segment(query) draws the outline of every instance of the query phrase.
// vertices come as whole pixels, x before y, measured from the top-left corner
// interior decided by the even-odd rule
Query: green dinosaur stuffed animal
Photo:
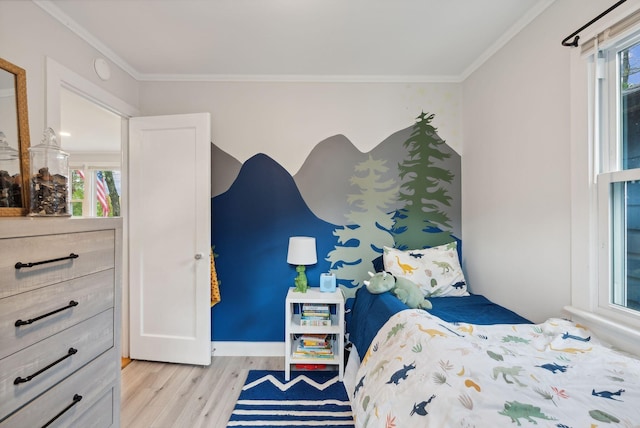
[[[371,278],[368,280],[364,281],[367,290],[373,294],[379,294],[390,291],[401,301],[411,308],[432,309],[432,304],[425,297],[419,287],[411,281],[405,278],[399,277],[395,277],[391,274],[387,272],[379,272],[375,274],[368,272]]]

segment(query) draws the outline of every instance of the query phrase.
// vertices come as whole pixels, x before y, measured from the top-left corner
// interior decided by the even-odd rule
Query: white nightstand
[[[337,366],[340,381],[343,381],[344,369],[344,315],[345,310],[343,293],[340,288],[333,292],[320,292],[318,287],[310,287],[306,293],[296,292],[294,288],[290,288],[286,297],[285,320],[285,380],[290,380],[291,365],[324,365],[328,367]],[[304,334],[327,334],[331,336],[332,342],[333,356],[328,358],[300,357],[293,356],[298,345],[299,337]],[[319,326],[301,325],[301,316],[303,304],[322,305],[328,305],[331,310],[331,326]]]

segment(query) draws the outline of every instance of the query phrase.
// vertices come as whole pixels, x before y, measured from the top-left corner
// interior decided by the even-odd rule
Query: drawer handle
[[[79,302],[71,300],[67,306],[57,309],[53,311],[28,320],[24,321],[20,319],[15,322],[15,326],[17,327],[31,324],[37,321],[60,312],[74,307],[78,305]]]
[[[69,256],[53,259],[43,261],[26,263],[18,262],[15,265],[15,269],[28,268],[39,265],[65,260],[78,258],[80,256],[79,255],[72,253]]]
[[[63,414],[69,410],[79,402],[81,401],[83,397],[81,395],[75,394],[73,397],[72,403],[70,404],[50,420],[41,427],[45,428],[52,424],[55,420],[62,416]]]
[[[17,377],[14,381],[14,386],[19,384],[28,382],[40,374],[53,367],[59,363],[70,357],[78,352],[77,349],[69,348],[67,354],[45,367],[30,375],[24,378],[22,377]]]

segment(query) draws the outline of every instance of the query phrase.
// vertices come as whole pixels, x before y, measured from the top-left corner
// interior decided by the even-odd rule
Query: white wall
[[[459,153],[462,145],[461,135],[460,102],[461,86],[457,84],[330,83],[229,82],[140,82],[140,108],[144,116],[205,111],[212,114],[212,139],[217,146],[242,162],[258,153],[265,153],[278,162],[293,175],[297,172],[313,147],[322,140],[337,134],[344,134],[362,152],[369,151],[391,134],[414,124],[421,111],[435,113],[434,125],[443,139]]]
[[[464,261],[472,291],[481,293],[536,322],[562,314],[562,306],[570,304],[571,288],[571,204],[570,101],[571,85],[570,48],[561,46],[561,40],[611,5],[609,0],[558,0],[465,81],[463,87],[464,154],[463,159],[463,239],[466,257]]]
[[[26,70],[28,106],[31,141],[34,146],[40,142],[45,126],[45,70],[46,57],[49,57],[134,107],[138,105],[138,82],[114,65],[111,66],[112,78],[106,82],[99,79],[93,69],[93,60],[101,56],[98,52],[37,6],[30,1],[0,1],[0,57]]]

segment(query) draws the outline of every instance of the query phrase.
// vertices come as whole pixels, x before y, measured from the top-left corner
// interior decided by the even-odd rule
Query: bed
[[[390,293],[372,294],[363,287],[357,293],[347,320],[348,338],[353,345],[346,371],[345,385],[352,401],[352,407],[357,427],[482,427],[515,426],[574,427],[617,426],[640,427],[640,360],[612,349],[601,342],[584,326],[556,317],[540,324],[535,324],[482,296],[466,293],[460,296],[430,298],[432,310],[409,309]]]

